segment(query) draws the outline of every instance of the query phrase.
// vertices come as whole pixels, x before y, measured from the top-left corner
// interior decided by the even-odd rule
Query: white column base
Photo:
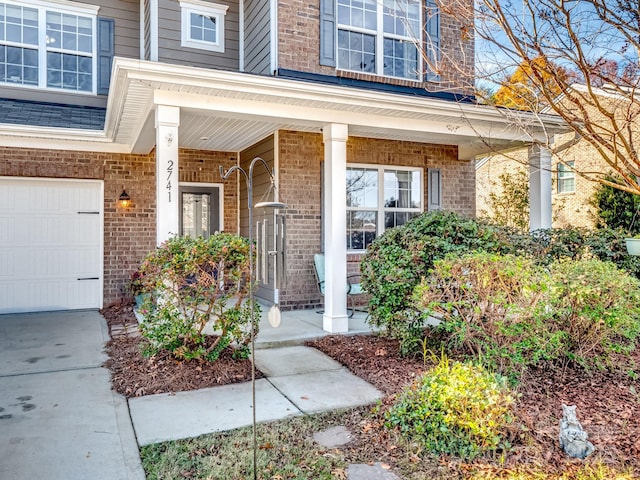
[[[325,314],[323,316],[323,330],[330,333],[347,333],[349,329],[348,321],[349,319],[347,315],[332,316]]]

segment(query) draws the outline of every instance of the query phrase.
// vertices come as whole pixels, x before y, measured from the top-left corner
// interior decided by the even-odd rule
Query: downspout
[[[244,0],[240,0],[239,3],[239,68],[238,66],[240,72],[244,72],[245,66],[245,34],[244,30],[245,26]]]
[[[277,0],[270,0],[270,71],[273,76],[277,75],[278,63],[278,17]]]

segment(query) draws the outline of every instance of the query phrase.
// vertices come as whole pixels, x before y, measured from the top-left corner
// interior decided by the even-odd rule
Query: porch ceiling
[[[0,129],[0,146],[24,146],[26,142],[32,147],[128,153],[148,153],[155,145],[155,109],[157,105],[180,106],[179,145],[184,148],[239,152],[277,130],[320,132],[325,125],[333,123],[348,124],[350,136],[356,136],[459,146],[459,158],[467,159],[498,150],[513,148],[554,133],[566,131],[562,123],[556,116],[512,113],[510,119],[494,108],[466,103],[459,103],[426,97],[395,94],[287,79],[172,65],[122,58],[115,58],[104,131],[19,125],[2,125]]]
[[[329,123],[349,124],[349,135],[439,144],[458,145],[460,158],[472,159],[476,156],[498,149],[510,148],[530,142],[533,138],[524,136],[520,128],[493,108],[422,97],[414,97],[284,79],[161,64],[120,58],[116,60],[106,122],[106,133],[115,143],[129,145],[133,153],[149,152],[155,144],[154,111],[156,105],[180,106],[179,145],[186,148],[236,152],[248,147],[278,129],[318,132]],[[518,123],[527,122],[534,134],[541,136],[550,131],[563,129],[560,121],[551,115],[541,118],[519,113]]]

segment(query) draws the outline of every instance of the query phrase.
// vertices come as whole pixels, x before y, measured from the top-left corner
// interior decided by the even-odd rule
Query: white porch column
[[[551,163],[551,154],[549,150],[537,145],[535,145],[529,148],[529,160],[530,170],[529,174],[530,226],[531,231],[543,228],[551,228],[552,222],[552,186]]]
[[[158,244],[179,233],[179,209],[178,188],[179,184],[178,137],[178,129],[180,121],[180,108],[175,106],[157,105],[155,121],[156,133],[156,218],[157,233],[156,240]]]
[[[324,149],[324,217],[325,273],[325,286],[323,328],[326,332],[337,333],[348,332],[348,323],[346,294],[347,290],[346,223],[346,142],[348,135],[348,126],[343,124],[330,124],[323,127]]]

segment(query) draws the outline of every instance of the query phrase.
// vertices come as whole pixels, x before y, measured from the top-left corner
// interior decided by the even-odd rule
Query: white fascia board
[[[27,141],[29,147],[59,150],[93,151],[100,152],[127,153],[131,150],[128,145],[116,144],[106,137],[102,131],[88,131],[80,129],[74,129],[28,126],[8,124],[0,124],[0,145],[8,147],[20,147],[24,148]]]
[[[129,59],[117,59],[116,65],[126,70],[129,80],[136,79],[147,82],[163,82],[217,91],[221,93],[228,91],[236,94],[240,92],[271,97],[321,102],[329,109],[331,104],[343,104],[374,109],[386,108],[390,111],[411,112],[427,115],[438,115],[449,117],[449,121],[457,125],[477,121],[493,123],[497,126],[511,124],[514,119],[519,119],[519,124],[530,124],[532,129],[537,130],[536,124],[543,123],[546,128],[563,129],[564,123],[560,118],[554,115],[535,115],[525,112],[509,112],[511,119],[505,118],[504,114],[489,106],[460,103],[430,98],[405,96],[389,93],[286,79],[276,77],[256,76],[233,72],[214,71],[191,67],[179,67],[159,63],[141,62]]]
[[[213,112],[221,112],[235,118],[249,118],[253,121],[261,121],[286,124],[292,122],[304,125],[321,127],[326,124],[341,123],[385,130],[409,131],[463,137],[487,136],[516,140],[522,138],[522,133],[505,125],[498,129],[495,125],[478,125],[471,127],[468,123],[456,124],[454,129],[449,122],[437,122],[430,119],[426,115],[422,118],[393,116],[379,110],[375,113],[369,112],[356,112],[319,107],[311,107],[254,100],[243,100],[235,98],[216,96],[207,97],[202,95],[162,90],[155,90],[153,104],[164,105],[171,105],[194,110],[209,110]]]

